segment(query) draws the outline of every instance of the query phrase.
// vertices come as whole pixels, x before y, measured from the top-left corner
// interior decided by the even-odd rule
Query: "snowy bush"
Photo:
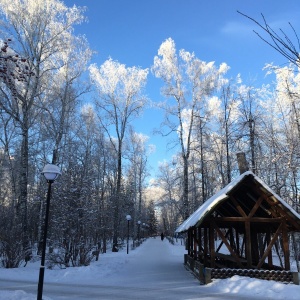
[[[20,265],[24,260],[24,256],[22,244],[20,241],[8,240],[10,241],[1,241],[0,244],[0,257],[1,267],[8,268],[16,268],[20,266]]]

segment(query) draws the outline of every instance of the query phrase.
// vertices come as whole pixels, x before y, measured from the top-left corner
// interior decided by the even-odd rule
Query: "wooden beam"
[[[227,240],[220,229],[215,225],[217,224],[213,224],[216,226],[214,226],[216,231],[222,240],[223,242],[226,246],[231,254],[232,255],[239,266],[242,267],[241,261],[239,257],[234,251],[231,246],[228,242]]]
[[[236,199],[235,199],[231,194],[230,199],[236,207],[238,211],[242,217],[247,217],[247,215]]]
[[[282,229],[283,223],[281,223],[278,228],[269,244],[265,252],[262,257],[257,266],[258,270],[262,266],[264,262],[266,257],[268,256],[271,251],[272,247],[276,241]]]
[[[213,218],[218,225],[218,222],[247,222],[245,221],[260,223],[280,223],[282,220],[282,218],[267,218],[251,217],[253,218],[245,217],[216,217],[218,218]]]
[[[287,220],[299,231],[300,231],[300,224],[283,209],[282,209],[280,205],[283,205],[275,198],[274,197],[275,201],[271,200],[269,197],[265,197],[266,200],[270,206],[271,211],[275,212],[274,213],[274,215],[278,216],[278,214],[276,214],[275,208],[282,214],[280,215],[284,215]],[[286,208],[287,210],[289,209],[287,208]]]
[[[252,209],[249,215],[247,216],[250,218],[252,218],[255,213],[260,206],[264,198],[265,197],[261,196],[259,198]]]
[[[222,241],[216,250],[216,252],[220,252],[219,251],[223,245],[224,244],[223,241]],[[226,240],[227,239],[230,232],[229,230],[228,230],[225,235]]]

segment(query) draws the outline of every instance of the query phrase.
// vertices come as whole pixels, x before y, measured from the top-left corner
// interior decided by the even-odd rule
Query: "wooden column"
[[[245,250],[247,262],[247,267],[250,268],[252,267],[252,261],[251,244],[251,229],[250,220],[247,218],[245,222],[245,229],[246,241]]]
[[[290,270],[290,257],[289,250],[288,235],[286,223],[286,220],[283,220],[282,223],[282,232],[283,248],[284,256],[285,266],[285,270]]]
[[[252,229],[251,232],[251,248],[252,258],[253,264],[255,264],[257,265],[260,259],[259,252],[258,234],[256,230]]]
[[[198,253],[197,249],[198,245],[197,238],[197,229],[198,228],[194,227],[193,234],[193,250],[194,256],[193,254],[194,259],[197,259]]]
[[[272,251],[270,251],[270,253],[268,255],[268,265],[270,268],[273,267],[273,260]],[[269,227],[267,232],[266,235],[266,243],[268,246],[271,240],[271,238],[270,227]],[[265,248],[264,246],[264,250],[265,252]]]
[[[207,228],[202,229],[204,230],[204,263],[205,267],[208,267],[207,254],[208,256],[208,243]]]
[[[188,238],[187,245],[188,255],[191,256],[192,256],[191,249],[191,238],[192,240],[191,233],[191,229],[189,229],[188,232]]]
[[[238,256],[242,256],[241,252],[240,251],[239,235],[237,228],[235,229],[236,243],[236,248],[237,254]]]
[[[211,264],[210,264],[213,269],[215,266],[215,250],[214,233],[214,224],[212,220],[210,221],[209,236],[210,252],[211,260]]]
[[[201,254],[202,245],[201,236],[201,228],[199,227],[197,227],[197,246],[198,244],[197,253],[197,259],[200,260]]]
[[[198,259],[201,259],[202,255],[200,254],[203,253],[202,248],[203,250],[202,235],[202,230],[199,226],[198,231],[198,238],[199,244],[198,242],[199,246],[199,252]]]

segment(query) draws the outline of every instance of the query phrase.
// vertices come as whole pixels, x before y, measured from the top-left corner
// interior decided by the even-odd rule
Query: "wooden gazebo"
[[[192,215],[177,228],[176,233],[187,232],[187,244],[188,256],[194,260],[200,262],[204,267],[213,268],[283,270],[290,270],[289,232],[300,232],[300,215],[256,176],[248,170],[199,207]],[[281,251],[283,259],[280,264],[273,260],[273,253]]]

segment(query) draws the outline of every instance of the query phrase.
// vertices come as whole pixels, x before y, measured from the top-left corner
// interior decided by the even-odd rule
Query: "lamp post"
[[[45,219],[44,226],[44,232],[42,249],[41,266],[40,264],[39,278],[38,287],[37,300],[42,300],[43,288],[44,277],[45,265],[45,260],[46,246],[47,238],[48,222],[49,212],[51,193],[51,187],[52,183],[56,180],[61,173],[60,169],[58,166],[51,164],[46,164],[42,172],[47,181],[48,185],[48,187],[46,205]]]
[[[128,231],[127,229],[127,255],[129,252],[129,223],[131,220],[131,215],[127,215],[126,217],[128,226],[127,227]]]
[[[142,226],[143,239],[144,237],[145,239],[145,225],[147,224],[143,223]]]
[[[141,221],[140,220],[137,222],[138,226],[138,232],[137,237],[138,235],[138,244],[140,244],[140,229]]]

